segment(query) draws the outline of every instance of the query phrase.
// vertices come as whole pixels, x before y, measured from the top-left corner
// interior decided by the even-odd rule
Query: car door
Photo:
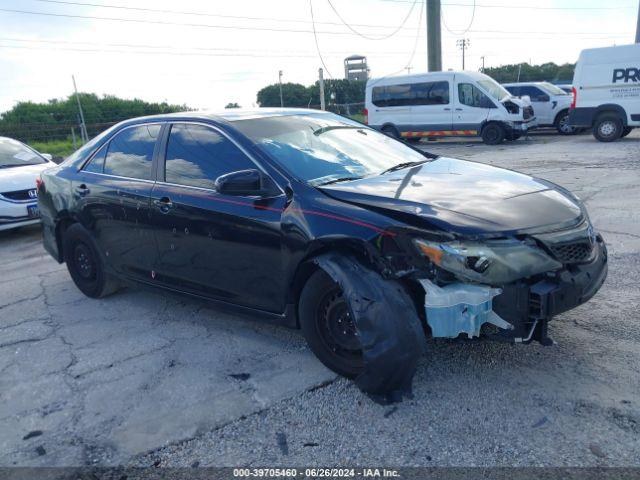
[[[520,92],[520,96],[526,95],[530,97],[536,118],[537,118],[538,124],[543,125],[552,125],[554,121],[556,103],[552,102],[549,95],[537,86],[529,85],[521,86]]]
[[[486,95],[474,84],[463,80],[459,82],[456,79],[456,101],[454,106],[453,123],[453,129],[471,133],[479,133],[483,123],[488,117],[492,108],[497,108],[491,99]]]
[[[453,114],[450,99],[451,99],[450,82],[445,79],[432,81],[416,83],[411,85],[412,91],[412,106],[411,111],[412,123],[411,130],[419,132],[430,132],[447,131],[451,130]]]
[[[281,313],[285,304],[280,221],[281,214],[287,202],[283,192],[267,197],[220,194],[216,189],[216,178],[233,172],[260,168],[246,152],[218,129],[206,124],[175,122],[166,133],[161,156],[158,181],[152,192],[152,216],[158,247],[158,257],[152,273],[154,281],[176,289],[241,305]]]
[[[157,123],[132,126],[123,129],[97,151],[79,173],[77,178],[72,182],[73,195],[78,215],[83,225],[91,231],[109,266],[121,274],[136,277],[146,277],[155,259],[156,251],[154,234],[150,224],[150,198],[154,180],[154,158],[157,153],[158,140],[162,125]]]

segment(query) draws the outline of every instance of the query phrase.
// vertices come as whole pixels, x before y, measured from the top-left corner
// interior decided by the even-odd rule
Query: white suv
[[[577,133],[578,129],[571,126],[568,122],[569,111],[572,100],[572,95],[552,84],[547,82],[523,82],[521,83],[510,83],[502,85],[513,95],[519,97],[528,96],[532,103],[538,126],[544,126],[555,127],[560,135],[569,135]]]

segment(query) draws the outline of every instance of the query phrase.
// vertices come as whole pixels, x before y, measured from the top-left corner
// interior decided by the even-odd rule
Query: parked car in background
[[[4,137],[0,137],[0,230],[6,230],[37,223],[41,220],[37,203],[37,194],[36,181],[42,171],[56,165],[51,160],[51,156],[47,154],[41,154],[19,141]]]
[[[593,127],[593,134],[596,139],[603,142],[610,142],[627,135],[635,128],[640,126],[640,44],[627,45],[601,48],[587,49],[582,51],[575,68],[573,82],[573,101],[569,119],[571,125],[579,127]]]
[[[534,111],[529,102],[512,97],[509,92],[487,75],[478,72],[464,71],[444,71],[367,80],[365,97],[365,123],[393,137],[413,141],[428,138],[448,136],[480,136],[485,143],[495,145],[505,140],[515,140],[534,125]]]
[[[569,135],[577,133],[578,129],[568,124],[569,109],[571,105],[572,96],[557,86],[547,82],[522,82],[520,83],[508,83],[502,85],[513,95],[519,97],[528,96],[533,106],[538,126],[555,127],[558,132],[563,135]]]
[[[548,345],[547,322],[555,315],[587,301],[598,291],[607,274],[607,255],[603,238],[594,231],[583,203],[566,190],[547,181],[487,165],[431,155],[352,120],[319,110],[262,109],[254,111],[194,112],[146,117],[122,122],[95,138],[59,165],[40,174],[39,203],[42,212],[44,248],[59,262],[65,262],[75,284],[87,296],[99,298],[115,291],[122,282],[141,283],[216,301],[257,316],[301,328],[310,348],[326,366],[343,375],[355,378],[359,386],[370,394],[408,387],[425,344],[425,334],[447,338],[484,336],[489,339],[521,343],[537,341]]]

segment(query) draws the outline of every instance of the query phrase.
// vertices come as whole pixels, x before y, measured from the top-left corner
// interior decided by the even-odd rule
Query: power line
[[[631,9],[635,9],[637,5],[631,5],[608,7],[552,7],[536,6],[516,5],[494,4],[477,4],[477,7],[486,8],[522,9],[537,10],[610,10]],[[463,3],[442,3],[442,5],[451,6],[457,6],[466,7],[471,6],[471,4]],[[411,3],[412,0],[378,0],[383,2],[398,3]]]
[[[450,29],[447,24],[444,17],[444,13],[441,9],[441,19],[442,23],[447,31],[448,31],[452,34],[460,36],[461,35],[463,35],[467,33],[471,27],[474,21],[476,9],[476,1],[474,0],[471,18],[469,23],[467,27],[461,32],[455,32]]]
[[[365,39],[370,40],[384,40],[389,38],[393,36],[399,32],[404,26],[409,18],[415,7],[417,0],[414,0],[407,14],[401,24],[390,33],[386,35],[378,37],[374,37],[363,34],[354,29],[350,24],[346,22],[334,6],[331,0],[327,0],[327,1],[331,8],[344,25],[355,34]]]
[[[327,74],[330,78],[334,78],[330,73],[329,69],[327,68],[320,49],[318,39],[317,32],[315,26],[315,20],[313,6],[313,0],[309,0],[310,12],[311,16],[313,33],[317,52],[319,58]]]
[[[65,0],[31,0],[43,3],[67,5],[84,6],[132,11],[157,13],[187,15],[246,20],[269,21],[288,23],[297,23],[310,24],[309,20],[297,19],[287,19],[272,17],[260,17],[236,15],[217,14],[200,11],[188,11],[168,9],[163,9],[136,7],[99,3],[71,1]],[[351,24],[354,26],[374,28],[396,28],[390,25],[368,24]],[[329,22],[317,21],[316,24],[333,25],[343,25],[345,22]]]

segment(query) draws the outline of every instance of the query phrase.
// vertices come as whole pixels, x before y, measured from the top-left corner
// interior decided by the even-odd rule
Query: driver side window
[[[493,104],[489,98],[473,84],[465,83],[460,83],[458,86],[458,99],[461,104],[472,107],[485,108],[489,108]]]
[[[172,124],[167,144],[165,162],[165,181],[174,184],[214,189],[216,180],[219,176],[240,170],[255,169],[256,165],[234,144],[220,133],[204,125],[203,124]]]

